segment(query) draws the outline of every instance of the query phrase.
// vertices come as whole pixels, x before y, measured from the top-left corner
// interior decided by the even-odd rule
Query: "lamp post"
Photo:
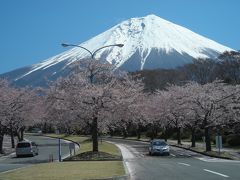
[[[115,44],[104,46],[99,48],[94,51],[93,52],[88,49],[84,47],[79,45],[71,44],[62,43],[61,45],[64,47],[69,47],[70,46],[77,47],[81,48],[85,50],[90,54],[92,59],[94,59],[94,57],[99,50],[106,48],[115,46],[119,47],[123,47],[125,45],[123,44]]]

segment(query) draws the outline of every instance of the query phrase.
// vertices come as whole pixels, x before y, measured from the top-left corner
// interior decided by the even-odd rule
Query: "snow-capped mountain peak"
[[[127,20],[94,37],[87,41],[80,44],[79,45],[88,49],[92,52],[103,46],[115,44],[124,44],[123,48],[115,47],[106,48],[96,53],[95,58],[97,60],[105,60],[115,66],[115,69],[122,69],[131,71],[143,69],[166,68],[174,68],[181,65],[192,62],[192,58],[214,58],[224,51],[233,50],[214,41],[197,34],[183,27],[163,19],[153,14],[144,17],[132,18]],[[33,73],[39,70],[43,71],[52,68],[57,72],[53,67],[60,64],[64,64],[63,68],[75,61],[90,57],[90,53],[80,48],[76,47],[50,58],[38,64],[34,65],[26,72],[15,79],[20,79]]]

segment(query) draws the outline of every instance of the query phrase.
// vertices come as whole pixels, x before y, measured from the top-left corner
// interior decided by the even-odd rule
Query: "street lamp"
[[[61,45],[64,47],[67,47],[72,46],[81,48],[88,52],[91,56],[92,59],[96,59],[94,57],[97,52],[105,48],[116,46],[121,48],[122,47],[125,45],[121,44],[115,44],[104,46],[103,46],[99,48],[94,51],[91,51],[88,49],[79,45],[71,44],[62,43]],[[93,151],[97,151],[98,153],[98,118],[93,118],[92,125],[92,137],[93,147]],[[102,71],[102,70],[94,72],[95,71],[94,69],[99,67],[91,67],[91,66],[87,68],[91,68],[89,72],[90,74],[88,75],[90,82],[90,84],[93,84],[93,81],[96,74]]]
[[[125,46],[123,45],[125,44],[116,44],[104,46],[99,48],[94,51],[93,52],[88,49],[84,47],[79,45],[71,44],[62,43],[61,45],[64,47],[69,47],[70,46],[77,47],[81,48],[85,50],[89,53],[90,53],[92,59],[94,59],[95,54],[100,50],[106,48],[114,46],[121,47]]]

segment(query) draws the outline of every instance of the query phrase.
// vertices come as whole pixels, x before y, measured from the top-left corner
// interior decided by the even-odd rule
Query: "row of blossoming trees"
[[[59,79],[47,89],[37,90],[33,90],[25,88],[21,89],[17,89],[9,86],[7,82],[3,80],[0,85],[0,116],[1,120],[0,129],[0,148],[2,140],[4,134],[8,132],[13,135],[16,132],[22,132],[24,128],[37,122],[52,124],[55,128],[65,133],[83,133],[92,135],[93,145],[93,151],[98,151],[98,138],[100,133],[107,133],[112,134],[116,132],[127,137],[129,127],[134,129],[140,139],[141,132],[150,129],[153,133],[153,137],[161,133],[168,133],[170,129],[176,130],[177,134],[178,143],[181,143],[181,133],[184,131],[190,131],[192,136],[192,146],[195,146],[195,141],[196,131],[200,129],[204,132],[207,152],[211,150],[211,144],[210,139],[212,132],[222,128],[230,128],[240,123],[239,114],[240,89],[238,85],[228,85],[218,81],[201,85],[193,82],[185,83],[182,86],[170,85],[164,90],[148,93],[144,91],[144,84],[137,78],[121,72],[113,72],[111,66],[87,61],[79,68],[75,68],[70,76]]]
[[[15,137],[16,135],[19,141],[23,140],[23,135],[25,128],[32,125],[36,122],[40,122],[41,118],[38,112],[40,112],[38,109],[42,107],[39,103],[41,98],[36,92],[36,90],[28,88],[18,88],[10,86],[8,81],[4,80],[5,79],[0,79],[0,153],[3,153],[3,140],[5,134],[9,134],[11,138],[11,145],[13,149],[15,146]]]
[[[134,128],[139,138],[143,129],[151,129],[156,136],[160,133],[166,133],[170,129],[176,129],[178,142],[181,143],[181,134],[183,130],[191,131],[192,137],[192,146],[195,146],[195,136],[197,129],[203,129],[205,138],[207,151],[211,151],[211,142],[210,137],[213,131],[226,127],[231,127],[239,123],[239,113],[240,89],[238,85],[228,85],[218,81],[202,85],[192,82],[186,83],[182,86],[170,85],[165,90],[152,93],[148,93],[144,92],[144,85],[135,77],[134,79],[128,75],[120,72],[113,74],[110,66],[93,63],[87,63],[85,70],[79,70],[67,78],[59,79],[55,85],[51,87],[47,93],[46,99],[48,106],[48,120],[55,123],[58,128],[70,133],[78,131],[92,134],[93,144],[93,151],[98,151],[98,136],[100,132],[112,133],[117,132],[124,136],[127,136],[129,127]]]

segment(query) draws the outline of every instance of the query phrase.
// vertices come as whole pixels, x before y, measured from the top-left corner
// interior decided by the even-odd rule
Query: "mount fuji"
[[[216,58],[217,56],[225,51],[232,51],[233,49],[222,45],[214,41],[197,34],[183,27],[170,22],[155,15],[148,15],[148,16],[137,18],[132,18],[121,23],[79,45],[93,51],[101,47],[113,44],[124,44],[123,48],[115,47],[109,47],[97,52],[94,59],[98,60],[105,61],[113,65],[115,69],[130,71],[135,71],[137,70],[163,68],[168,69],[177,67],[191,62],[197,58]],[[89,53],[81,48],[75,47],[58,55],[52,57],[32,66],[22,68],[6,73],[0,76],[13,80],[16,84],[25,85],[39,85],[44,82],[46,77],[49,79],[56,79],[57,77],[66,75],[70,72],[69,67],[73,62],[83,59],[90,58]]]

